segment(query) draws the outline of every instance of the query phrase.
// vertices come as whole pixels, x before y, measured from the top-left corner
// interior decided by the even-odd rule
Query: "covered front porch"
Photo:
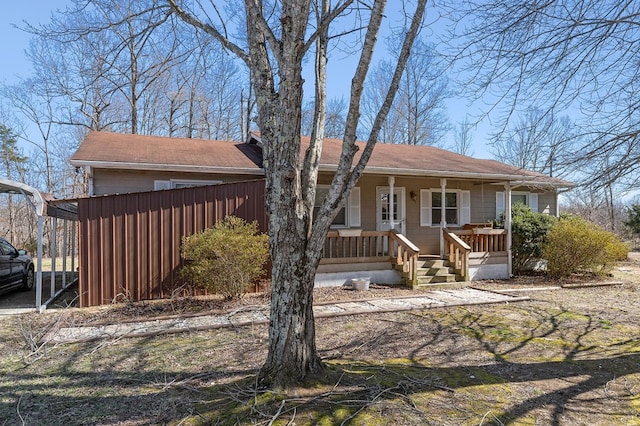
[[[383,186],[381,178],[365,178],[357,193],[357,204],[355,209],[352,196],[346,207],[347,212],[355,212],[363,215],[350,223],[364,226],[342,227],[328,232],[316,280],[316,286],[343,285],[354,279],[366,277],[375,283],[397,285],[402,284],[412,287],[448,287],[479,279],[505,279],[511,277],[511,214],[512,182],[488,182],[469,180],[449,181],[445,178],[424,180],[387,176]],[[489,205],[497,206],[498,193],[504,210],[504,229],[493,229],[493,222],[485,216]],[[498,207],[491,211],[491,220],[498,215]],[[366,215],[375,208],[375,222],[372,215]],[[440,183],[436,189],[434,182]]]
[[[415,289],[422,287],[452,287],[475,279],[494,278],[506,278],[510,277],[507,246],[507,230],[475,227],[468,227],[468,229],[457,230],[443,229],[444,256],[424,253],[404,235],[395,230],[385,231],[332,231],[328,233],[316,280],[317,286],[343,285],[354,279],[365,277],[376,283],[396,285],[406,285]]]

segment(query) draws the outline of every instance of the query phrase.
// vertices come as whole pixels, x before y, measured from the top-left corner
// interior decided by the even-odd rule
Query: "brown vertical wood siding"
[[[169,297],[183,284],[178,271],[183,263],[180,252],[182,238],[205,229],[228,215],[234,215],[249,221],[257,221],[260,231],[267,232],[267,217],[265,209],[265,187],[264,180],[160,191],[103,196],[78,200],[79,228],[79,280],[80,306],[85,307],[111,303],[115,300],[140,300]]]

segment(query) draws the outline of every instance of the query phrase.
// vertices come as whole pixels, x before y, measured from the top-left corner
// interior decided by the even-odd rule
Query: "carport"
[[[36,286],[35,309],[40,312],[44,311],[49,304],[68,287],[73,283],[72,279],[67,283],[67,268],[66,261],[69,241],[71,245],[71,271],[74,270],[76,243],[77,206],[68,202],[52,200],[46,200],[42,193],[36,189],[23,183],[6,179],[0,177],[0,193],[22,194],[33,208],[37,218],[37,239],[36,268]],[[51,245],[50,249],[52,258],[51,279],[51,291],[48,299],[43,302],[42,279],[43,240],[44,228],[44,216],[51,217]],[[55,276],[56,252],[56,244],[58,228],[57,219],[63,219],[63,245],[62,249],[63,257],[61,288],[57,289]],[[67,223],[72,221],[71,230]]]

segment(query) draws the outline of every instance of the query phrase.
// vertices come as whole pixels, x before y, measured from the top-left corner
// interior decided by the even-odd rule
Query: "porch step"
[[[450,268],[449,261],[442,259],[426,259],[420,258],[417,262],[417,266],[418,270],[433,270],[446,269]],[[402,265],[396,265],[396,269],[400,271],[402,270]]]
[[[409,279],[406,273],[402,273],[402,269],[399,265],[397,268],[402,274],[406,284],[410,287],[414,287],[421,288],[425,287],[432,288],[454,288],[464,286],[466,282],[457,272],[448,260],[443,259],[436,257],[421,257],[417,264],[417,284],[415,287]]]
[[[418,276],[417,281],[418,279],[418,286],[424,284],[447,283],[458,282],[461,278],[457,274],[447,273],[448,274],[436,275],[432,275]]]
[[[420,256],[418,260],[417,265],[418,268],[439,268],[448,267],[449,263],[447,260],[435,257],[424,257]]]
[[[455,274],[455,268],[447,266],[438,267],[417,268],[417,274],[419,277],[424,276],[445,276]]]
[[[423,266],[418,266],[417,271],[417,277],[434,276],[442,276],[455,275],[456,272],[454,267],[449,266],[448,261],[437,261],[439,262],[434,264]],[[396,265],[396,269],[402,273],[402,265]]]
[[[460,281],[453,281],[455,282],[437,283],[439,282],[433,283],[420,283],[413,289],[421,289],[438,290],[457,289],[466,287],[468,284],[468,282]]]

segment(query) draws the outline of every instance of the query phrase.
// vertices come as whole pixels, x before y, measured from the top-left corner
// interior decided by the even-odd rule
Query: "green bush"
[[[575,273],[584,272],[602,275],[610,271],[616,261],[626,259],[629,248],[614,235],[579,217],[569,216],[560,219],[547,236],[547,240],[543,252],[543,256],[548,262],[548,272],[550,276],[558,278],[565,277]]]
[[[626,208],[627,218],[623,223],[633,234],[640,234],[640,205],[634,204]]]
[[[260,234],[256,222],[248,223],[242,219],[234,216],[227,216],[224,220],[200,233],[183,238],[182,256],[186,259],[186,264],[182,270],[183,275],[199,287],[211,292],[224,295],[228,299],[238,298],[247,292],[252,283],[263,274],[263,267],[268,258],[268,235]]]
[[[529,207],[522,204],[517,204],[512,207],[512,248],[513,270],[516,274],[522,272],[530,261],[541,259],[544,245],[548,233],[556,221],[556,217],[535,212]],[[504,214],[497,226],[504,227]]]
[[[627,218],[623,223],[627,230],[629,230],[632,235],[634,246],[637,247],[638,245],[638,237],[640,237],[640,205],[634,204],[626,208]]]

